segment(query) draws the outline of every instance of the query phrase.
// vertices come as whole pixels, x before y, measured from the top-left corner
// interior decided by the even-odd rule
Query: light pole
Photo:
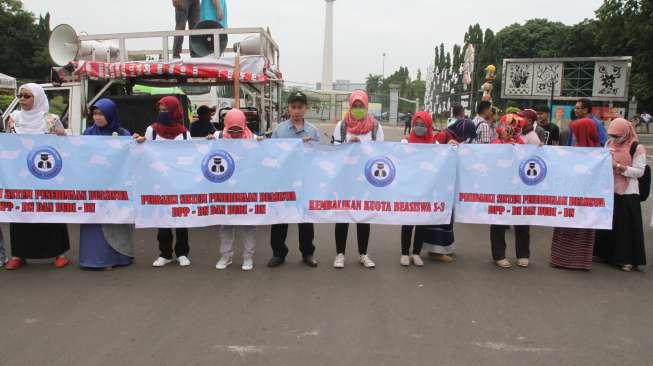
[[[383,52],[382,57],[382,78],[385,78],[385,64],[386,54],[387,53]]]

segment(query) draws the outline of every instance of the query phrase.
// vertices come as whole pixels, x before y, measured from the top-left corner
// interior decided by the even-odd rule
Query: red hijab
[[[229,134],[229,128],[234,127],[239,127],[244,131],[240,138],[246,139],[250,139],[253,137],[253,133],[251,131],[247,126],[247,122],[245,114],[241,110],[237,109],[232,109],[224,116],[224,128],[222,132],[222,137],[225,139],[231,139],[235,138]]]
[[[355,135],[364,135],[373,130],[375,121],[373,117],[368,112],[362,120],[356,120],[351,114],[351,112],[347,112],[343,122],[346,123],[348,133]],[[349,96],[349,107],[351,108],[356,101],[361,102],[367,110],[369,103],[369,98],[366,92],[361,90],[356,90]]]
[[[600,146],[600,141],[599,137],[598,130],[595,123],[592,119],[587,118],[583,118],[572,122],[571,127],[572,132],[575,138],[574,146],[581,147],[596,147]]]
[[[435,137],[433,133],[432,124],[432,118],[429,113],[425,111],[421,111],[416,113],[413,117],[412,124],[414,127],[418,119],[421,119],[427,129],[426,135],[422,136],[417,136],[411,128],[411,131],[408,140],[411,143],[422,143],[433,144],[435,141]]]
[[[629,153],[634,142],[639,140],[638,136],[634,128],[632,123],[622,118],[615,118],[610,124],[607,130],[608,134],[614,136],[619,136],[616,138],[610,138],[606,145],[612,152],[614,160],[622,165],[631,166],[633,161],[633,156]],[[622,194],[628,189],[629,180],[621,174],[614,173],[615,193]],[[638,155],[636,151],[635,155]]]
[[[173,122],[172,124],[164,124],[159,122],[155,122],[151,125],[158,135],[166,139],[174,139],[181,134],[188,131],[184,125],[184,113],[181,104],[177,98],[172,96],[166,96],[159,100],[156,104],[157,109],[161,105],[165,106],[169,113]]]

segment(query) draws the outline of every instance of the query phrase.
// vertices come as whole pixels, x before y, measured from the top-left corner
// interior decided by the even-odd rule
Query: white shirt
[[[345,142],[347,143],[351,142],[352,137],[356,137],[362,142],[372,141],[372,131],[362,135],[354,135],[347,131]],[[340,141],[343,140],[341,136],[341,126],[344,121],[339,121],[336,126],[333,134],[334,138],[334,144],[337,145],[341,143]],[[378,124],[378,128],[376,136],[376,141],[384,141],[384,135],[383,130],[381,124]]]
[[[148,140],[153,140],[153,135],[154,129],[150,126],[148,126],[145,133],[145,138]],[[184,134],[180,134],[173,139],[168,139],[158,134],[157,135],[157,140],[184,140]],[[189,141],[191,139],[190,132],[186,132],[186,136]]]
[[[632,161],[632,165],[626,168],[626,169],[622,174],[623,176],[628,178],[628,186],[623,195],[635,194],[639,194],[639,183],[638,179],[643,176],[646,164],[646,154],[644,146],[638,145],[635,155]]]
[[[525,135],[521,135],[524,140],[525,144],[539,145],[541,142],[535,130],[533,130],[528,133]]]

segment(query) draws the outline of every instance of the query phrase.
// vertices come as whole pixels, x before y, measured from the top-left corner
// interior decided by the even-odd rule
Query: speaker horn
[[[116,60],[119,55],[119,49],[106,43],[95,41],[87,41],[81,42],[76,32],[73,27],[67,24],[61,24],[54,28],[51,34],[48,45],[50,57],[55,64],[59,66],[66,66],[70,61],[85,60],[105,60],[108,62]]]
[[[240,42],[235,43],[233,47],[235,53],[239,47],[241,55],[261,55],[266,57],[271,58],[272,51],[271,48],[265,49],[263,50],[263,54],[261,54],[261,47],[262,41],[261,37],[257,35],[249,37]]]
[[[192,57],[203,57],[214,53],[214,35],[196,35],[190,37],[190,45]],[[220,29],[223,27],[216,20],[203,20],[198,22],[193,29]],[[225,33],[220,36],[220,54],[221,56],[227,46],[228,41],[228,37]]]

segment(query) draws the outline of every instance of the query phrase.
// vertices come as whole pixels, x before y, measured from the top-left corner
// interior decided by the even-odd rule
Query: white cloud
[[[329,177],[334,177],[335,175],[335,171],[336,167],[335,166],[332,162],[324,160],[324,161],[319,162],[318,165]]]
[[[7,160],[14,160],[18,158],[20,151],[16,150],[17,151],[0,151],[0,159]]]
[[[465,145],[460,145],[458,148],[458,154],[461,156],[467,156],[471,154],[472,152],[473,151],[469,148],[464,146]]]
[[[478,163],[472,166],[472,169],[484,176],[487,176],[488,174],[489,169],[486,164]]]
[[[123,142],[119,139],[107,139],[106,142],[107,145],[112,148],[118,150],[123,148]]]
[[[261,163],[261,165],[266,167],[273,168],[277,169],[280,168],[280,164],[278,160],[270,158],[264,158]]]
[[[178,158],[177,156],[176,164],[180,166],[189,166],[194,164],[195,158],[192,156],[179,156]]]
[[[106,156],[99,155],[95,154],[93,154],[89,162],[92,165],[98,165],[108,167],[112,166],[111,165],[108,160]]]
[[[150,165],[150,168],[163,175],[167,175],[167,174],[170,169],[166,164],[160,161],[158,161]]]
[[[282,142],[277,143],[277,148],[278,146],[281,150],[288,151],[292,151],[295,145],[292,144],[286,141],[282,141]]]
[[[227,181],[228,184],[232,186],[236,186],[238,182],[237,181],[236,179],[231,179]]]
[[[449,192],[453,192],[455,188],[454,185],[450,185],[447,187],[447,191]]]
[[[65,181],[65,177],[61,175],[58,176],[54,179],[59,183],[63,183]]]
[[[87,143],[84,137],[78,136],[74,136],[72,137],[68,137],[68,141],[74,146],[79,146],[86,145]]]
[[[404,150],[406,153],[411,154],[416,152],[418,150],[413,145],[409,144],[402,144],[401,146]]]
[[[240,141],[240,143],[244,148],[249,150],[256,149],[260,147],[260,143],[256,141],[250,140],[244,140]]]
[[[22,145],[26,148],[31,150],[34,146],[35,143],[34,140],[30,139],[21,138],[20,140]]]
[[[579,164],[574,166],[574,172],[577,174],[587,175],[591,174],[591,170],[588,166]]]
[[[202,181],[204,178],[204,176],[200,174],[199,174],[195,176],[193,180],[198,183]]]
[[[368,156],[372,156],[374,153],[374,148],[370,145],[372,144],[363,143],[361,147],[362,152],[366,155]]]
[[[196,150],[201,154],[207,154],[209,150],[209,144],[207,143],[197,143],[196,145],[195,143]]]
[[[293,183],[293,188],[299,188],[303,187],[303,181],[299,180]]]
[[[345,156],[344,159],[344,163],[347,165],[354,165],[358,164],[359,158],[358,156]]]
[[[364,182],[366,179],[364,175],[362,174],[361,174],[357,177],[357,181],[362,182]]]
[[[436,173],[436,169],[435,167],[432,163],[428,162],[422,162],[419,167],[420,169],[424,171]]]
[[[521,179],[519,177],[515,176],[513,176],[512,180],[511,178],[511,183],[515,185],[516,185],[521,183]]]
[[[500,168],[511,168],[513,165],[513,161],[511,160],[497,160],[497,162],[496,166]]]
[[[19,177],[24,178],[29,176],[29,172],[25,169],[22,169],[19,173]]]
[[[325,189],[327,186],[328,185],[324,182],[321,182],[319,185],[319,186],[321,189]]]

